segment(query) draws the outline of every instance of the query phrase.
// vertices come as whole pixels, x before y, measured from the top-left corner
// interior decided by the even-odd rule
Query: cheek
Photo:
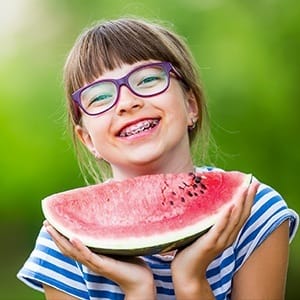
[[[96,142],[97,143],[105,142],[106,136],[106,130],[104,130],[104,128],[99,126],[99,127],[94,128],[90,128],[89,132],[90,134],[91,139],[95,145]]]
[[[109,124],[107,120],[106,123],[104,119],[99,117],[95,118],[94,119],[93,117],[83,123],[86,129],[89,134],[91,140],[94,144],[105,140],[107,132],[108,132],[109,128],[108,124]]]
[[[180,94],[179,95],[175,95],[171,98],[169,100],[166,104],[168,104],[167,105],[166,109],[170,112],[174,119],[175,119],[179,122],[187,122],[188,118],[189,112],[188,104],[184,97]]]
[[[177,83],[170,86],[171,87],[169,90],[166,95],[167,96],[166,101],[161,102],[164,103],[169,107],[172,107],[176,114],[187,114],[189,105],[188,102],[188,95],[182,90],[181,86]]]

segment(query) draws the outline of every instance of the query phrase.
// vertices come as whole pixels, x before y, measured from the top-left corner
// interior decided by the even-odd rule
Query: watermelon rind
[[[169,242],[165,242],[161,244],[155,245],[145,245],[141,248],[122,248],[114,249],[100,248],[96,248],[88,246],[93,252],[100,254],[112,255],[123,256],[139,256],[150,255],[160,253],[162,254],[177,249],[183,248],[191,243],[204,234],[210,229],[212,225],[207,228],[202,230],[201,230],[195,234],[178,240],[178,236],[175,241]]]
[[[220,213],[229,203],[226,203],[215,213],[189,226],[170,232],[161,233],[149,236],[141,237],[130,237],[115,239],[103,239],[99,240],[79,235],[60,224],[52,214],[47,205],[46,197],[42,202],[42,209],[46,218],[53,227],[64,236],[67,238],[78,238],[80,241],[94,252],[107,255],[130,256],[150,255],[152,254],[165,252],[184,247],[192,242],[204,234],[215,224],[219,217]],[[239,196],[239,190],[243,190],[248,187],[252,180],[252,174],[245,174],[244,180],[237,191],[230,203],[235,202]]]

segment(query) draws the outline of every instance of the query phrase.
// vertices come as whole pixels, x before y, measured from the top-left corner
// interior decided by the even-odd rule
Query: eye
[[[165,80],[164,75],[163,73],[156,73],[158,74],[153,74],[145,76],[137,82],[136,86],[139,87],[150,87],[157,84],[158,83]]]
[[[113,98],[113,94],[109,93],[105,93],[107,94],[101,94],[97,95],[93,98],[88,101],[88,107],[93,106],[98,106],[105,105],[110,102]]]
[[[160,79],[160,77],[155,75],[151,75],[153,76],[148,76],[142,79],[138,85],[147,84],[151,83],[152,82],[156,81]]]

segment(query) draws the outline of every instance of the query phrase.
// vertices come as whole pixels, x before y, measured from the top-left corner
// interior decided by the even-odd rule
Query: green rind
[[[163,244],[156,245],[143,248],[139,248],[131,249],[132,248],[124,249],[105,249],[89,247],[90,250],[96,253],[101,254],[115,256],[140,256],[151,255],[161,253],[163,253],[181,248],[183,248],[187,246],[206,233],[211,227],[197,233],[193,235],[180,240],[175,241]]]

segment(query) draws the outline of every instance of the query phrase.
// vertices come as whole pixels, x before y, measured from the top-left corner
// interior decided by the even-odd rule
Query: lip
[[[133,120],[129,122],[128,122],[121,127],[118,131],[116,135],[118,137],[123,138],[127,138],[143,135],[141,134],[146,133],[143,131],[135,135],[130,136],[126,136],[122,137],[121,134],[127,127],[134,126],[136,124],[150,120],[158,120],[158,124],[153,128],[156,128],[159,123],[161,118],[157,117],[143,117],[145,118],[141,118]],[[151,130],[152,129],[146,131],[146,132],[151,131]]]

